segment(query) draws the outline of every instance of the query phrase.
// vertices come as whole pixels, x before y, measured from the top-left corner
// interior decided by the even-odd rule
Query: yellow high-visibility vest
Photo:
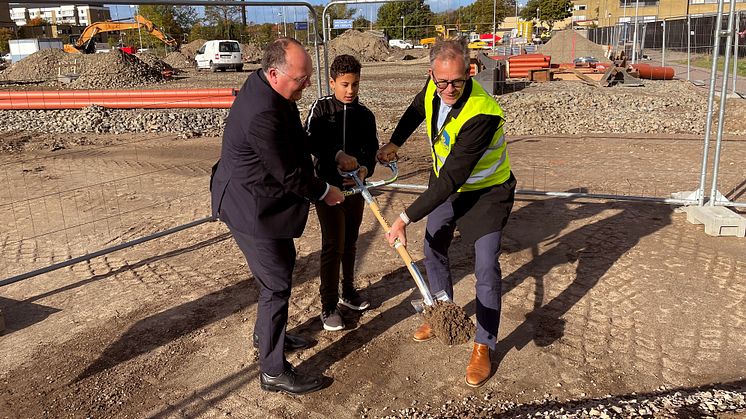
[[[503,111],[497,102],[476,81],[472,80],[472,90],[463,107],[457,117],[449,117],[435,137],[432,132],[432,119],[437,117],[433,112],[432,100],[436,93],[436,86],[431,79],[427,87],[425,100],[427,131],[431,146],[431,152],[433,160],[433,169],[437,177],[458,137],[459,132],[464,124],[473,117],[480,114],[501,116],[500,122],[489,146],[473,170],[465,184],[457,191],[461,192],[478,190],[503,183],[510,178],[510,165],[503,128],[504,124]]]

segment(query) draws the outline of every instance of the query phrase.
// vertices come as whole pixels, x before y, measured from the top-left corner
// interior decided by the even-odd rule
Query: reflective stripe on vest
[[[508,180],[510,176],[510,163],[503,128],[504,122],[502,109],[492,96],[488,94],[478,83],[472,79],[472,89],[469,97],[457,117],[448,117],[437,135],[433,135],[432,128],[433,118],[438,118],[433,113],[432,101],[436,93],[436,87],[431,79],[428,83],[425,100],[427,131],[431,146],[431,152],[433,160],[433,171],[438,175],[458,137],[459,132],[464,124],[473,117],[479,115],[493,115],[501,117],[500,124],[493,137],[491,143],[478,162],[466,182],[458,191],[473,191],[500,184]]]

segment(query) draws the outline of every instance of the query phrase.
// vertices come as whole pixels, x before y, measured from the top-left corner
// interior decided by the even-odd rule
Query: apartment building
[[[717,13],[718,0],[600,0],[573,0],[573,14],[572,19],[575,26],[594,26],[605,27],[627,22],[633,22],[636,14],[639,22],[647,22],[661,20],[665,18],[684,17],[688,15],[694,17]],[[736,10],[746,10],[746,0],[737,0]],[[727,13],[730,1],[726,0],[724,11]]]
[[[111,19],[111,15],[109,9],[101,4],[69,5],[56,6],[52,5],[47,6],[18,3],[13,6],[10,10],[10,19],[14,21],[16,25],[21,26],[26,25],[28,21],[37,18],[41,18],[56,25],[86,26],[94,22]]]

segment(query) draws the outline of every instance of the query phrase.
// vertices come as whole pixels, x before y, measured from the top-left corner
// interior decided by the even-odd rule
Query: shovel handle
[[[426,305],[433,305],[433,299],[428,287],[425,283],[421,273],[413,261],[405,246],[397,240],[394,247],[402,259],[413,278]],[[386,232],[390,231],[390,226],[383,217],[376,201],[371,198],[371,200],[366,200],[369,206],[377,219]]]

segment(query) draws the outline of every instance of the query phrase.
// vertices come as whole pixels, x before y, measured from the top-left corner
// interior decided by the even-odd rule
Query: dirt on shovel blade
[[[426,307],[423,314],[426,320],[431,326],[436,337],[443,343],[447,345],[454,345],[466,343],[471,340],[476,331],[476,327],[466,314],[463,308],[451,302],[436,301],[432,306]]]

